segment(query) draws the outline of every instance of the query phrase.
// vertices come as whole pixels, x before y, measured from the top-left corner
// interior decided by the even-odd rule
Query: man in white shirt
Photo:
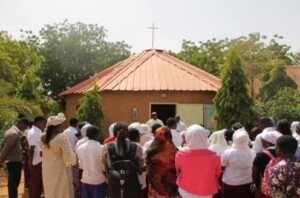
[[[156,112],[152,112],[151,117],[151,119],[147,121],[146,125],[147,124],[151,129],[154,123],[155,125],[157,123],[163,126],[164,126],[163,122],[159,119],[158,120],[158,116]]]
[[[39,116],[34,119],[34,120],[32,128],[28,131],[27,138],[28,143],[29,147],[29,157],[30,177],[29,192],[30,198],[40,198],[43,191],[42,170],[42,163],[41,150],[39,145],[39,141],[42,133],[46,125],[46,120],[43,116]]]
[[[97,140],[99,136],[99,129],[94,126],[88,126],[86,133],[86,137],[88,138],[87,142],[83,143],[76,149],[76,153],[78,157],[80,166],[83,170],[82,179],[81,178],[82,186],[82,198],[105,198],[106,182],[106,178],[104,174],[105,169],[101,159],[102,153],[102,146]]]
[[[176,114],[175,119],[177,123],[176,131],[177,130],[179,132],[186,131],[187,127],[186,127],[185,123],[180,120],[180,116],[178,114],[177,116]]]
[[[78,128],[78,119],[74,118],[71,118],[69,121],[69,127],[66,129],[65,129],[63,133],[67,136],[70,142],[72,150],[75,151],[75,147],[77,140],[76,134],[78,133],[77,126]]]
[[[176,120],[174,119],[176,118],[168,118],[166,122],[167,127],[171,130],[172,136],[172,140],[175,146],[177,147],[181,147],[182,141],[182,137],[180,133],[176,130],[177,124]]]

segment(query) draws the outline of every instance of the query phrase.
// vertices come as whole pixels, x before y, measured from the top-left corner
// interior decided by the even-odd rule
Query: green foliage
[[[284,37],[276,35],[269,39],[265,36],[261,35],[258,33],[252,33],[247,36],[243,36],[232,39],[224,39],[218,40],[214,39],[203,42],[199,41],[197,45],[194,42],[183,40],[181,51],[179,53],[169,52],[171,54],[182,60],[187,62],[216,76],[220,76],[225,59],[224,58],[226,53],[231,46],[235,47],[240,57],[243,70],[249,83],[248,85],[248,91],[252,99],[257,99],[257,93],[255,93],[255,80],[263,78],[262,74],[267,70],[270,61],[277,61],[282,60],[285,66],[294,63],[300,63],[299,53],[293,54],[290,51],[290,47],[284,44],[280,44],[280,40]]]
[[[44,91],[41,87],[41,82],[40,78],[36,75],[36,68],[32,67],[33,68],[28,68],[26,72],[22,77],[21,83],[17,92],[17,95],[24,99],[31,101],[41,101],[43,96],[42,96]]]
[[[7,128],[10,125],[15,121],[18,116],[18,115],[22,115],[28,118],[28,119],[32,119],[36,116],[42,114],[40,107],[36,104],[15,96],[12,96],[8,95],[10,92],[12,88],[11,84],[6,82],[7,81],[0,80],[0,140],[3,135],[4,132]]]
[[[46,25],[40,30],[41,41],[41,54],[43,55],[44,59],[41,66],[40,75],[42,80],[43,86],[48,94],[55,97],[61,92],[74,85],[88,78],[98,72],[117,62],[126,58],[130,55],[129,46],[123,42],[110,42],[106,41],[106,31],[104,28],[97,25],[80,23],[70,23],[66,20],[60,24]],[[32,39],[34,44],[36,39]]]
[[[227,46],[227,39],[217,41],[216,39],[212,39],[205,42],[199,42],[199,46],[198,46],[194,43],[189,41],[183,40],[182,48],[181,52],[177,54],[170,52],[178,58],[182,60],[198,67],[208,72],[217,76],[221,75],[220,74],[220,67],[224,62],[224,52]]]
[[[277,93],[280,90],[284,87],[288,87],[292,88],[297,89],[297,85],[293,80],[293,79],[288,76],[285,70],[285,63],[284,59],[279,61],[270,61],[267,67],[266,67],[262,77],[263,83],[263,84],[260,90],[260,95],[259,95],[262,101],[262,102],[266,102],[272,99]]]
[[[41,58],[37,53],[33,47],[24,41],[18,41],[14,39],[5,32],[0,32],[0,124],[0,137],[7,128],[7,127],[13,123],[20,114],[32,120],[35,116],[43,114],[42,113],[37,101],[42,97],[42,93],[36,88],[40,83],[39,77],[35,74],[40,64]]]
[[[57,115],[60,111],[61,108],[58,102],[57,101],[50,99],[52,100],[47,101],[47,105],[50,111],[50,115]]]
[[[101,98],[98,92],[96,85],[94,85],[94,87],[90,90],[85,92],[82,99],[80,100],[81,104],[77,110],[76,114],[79,121],[87,121],[93,125],[94,125],[100,128],[101,130],[102,125],[102,121],[104,116],[103,109],[101,102]]]
[[[298,65],[299,67],[300,63],[300,52],[298,52],[294,54],[293,59],[293,63],[291,64]]]
[[[2,120],[1,124],[2,123],[10,123],[15,120],[15,117],[19,116],[17,115],[22,115],[28,118],[28,119],[32,119],[36,116],[42,114],[40,107],[35,103],[19,97],[9,95],[11,86],[12,85],[6,82],[7,81],[0,80],[0,120]],[[0,131],[2,126],[0,124]]]
[[[300,92],[297,90],[290,87],[282,87],[278,92],[272,99],[264,103],[258,104],[255,109],[258,115],[262,115],[271,116],[276,120],[284,119],[288,119],[291,123],[291,121],[300,120]]]
[[[11,124],[14,123],[12,122],[16,120],[16,117],[12,118],[11,123],[10,123],[5,119],[1,117],[0,118],[0,124],[1,122],[0,127],[0,149],[3,144],[3,141],[6,129],[7,130],[10,126],[11,128]]]
[[[1,79],[0,80],[0,86],[1,84],[0,89],[0,97],[3,96],[5,96],[10,93],[13,88],[13,86],[9,83]]]
[[[278,61],[281,60],[283,61],[285,65],[291,65],[293,60],[293,53],[290,52],[290,46],[283,44],[281,44],[278,42],[284,38],[275,34],[271,40],[270,40],[269,44],[266,48],[269,52],[269,60],[274,60]]]
[[[4,96],[0,97],[0,117],[6,119],[4,120],[9,120],[17,114],[21,114],[28,118],[28,119],[32,119],[36,116],[39,115],[43,114],[42,113],[39,106],[33,103],[20,98],[15,97],[11,96]]]
[[[18,41],[12,38],[5,32],[0,32],[0,79],[12,85],[11,93],[16,93],[20,90],[25,89],[26,91],[26,85],[22,85],[24,79],[28,81],[24,84],[31,84],[31,79],[35,83],[36,80],[39,81],[38,77],[36,75],[36,71],[41,63],[41,58],[33,48],[24,41]],[[31,71],[31,76],[28,78],[24,78],[24,76],[29,74]],[[32,92],[27,93],[28,97],[31,93],[36,94]]]
[[[246,37],[240,37],[236,39],[231,40],[229,45],[231,46],[235,46],[241,58],[243,69],[248,80],[249,84],[249,92],[251,97],[254,98],[254,91],[255,87],[254,82],[256,78],[259,78],[261,72],[265,65],[265,64],[268,60],[268,52],[265,47],[263,40],[267,38],[264,36],[262,36],[258,33],[253,33]]]
[[[241,60],[237,53],[236,49],[232,46],[228,51],[226,57],[226,61],[223,69],[221,75],[221,79],[222,87],[218,90],[217,94],[214,99],[215,109],[215,113],[214,118],[216,122],[216,129],[228,128],[231,120],[236,120],[240,122],[245,126],[251,125],[254,114],[252,108],[253,103],[252,99],[248,96],[246,84],[247,84],[247,80],[244,73],[242,69]]]
[[[5,93],[4,95],[16,95],[20,98],[35,102],[41,99],[43,91],[37,88],[40,84],[40,79],[37,75],[37,71],[40,65],[41,59],[36,50],[30,45],[24,41],[18,41],[11,38],[8,34],[4,32],[0,32],[0,73],[1,83],[4,87]]]
[[[52,115],[57,115],[60,111],[61,113],[61,107],[59,102],[54,100],[50,98],[45,97],[43,101],[41,103],[41,107],[43,112],[46,114],[51,116]]]

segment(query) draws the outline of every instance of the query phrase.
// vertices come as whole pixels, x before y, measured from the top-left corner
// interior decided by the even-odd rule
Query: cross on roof
[[[158,28],[157,26],[156,28],[153,22],[152,27],[148,27],[148,29],[152,29],[152,47],[154,50],[154,30],[157,30]]]

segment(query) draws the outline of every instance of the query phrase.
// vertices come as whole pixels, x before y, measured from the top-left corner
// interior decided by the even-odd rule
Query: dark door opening
[[[174,104],[151,104],[150,118],[152,112],[156,112],[158,116],[158,118],[164,122],[164,124],[166,124],[166,120],[171,117],[174,117],[176,113],[176,105]]]

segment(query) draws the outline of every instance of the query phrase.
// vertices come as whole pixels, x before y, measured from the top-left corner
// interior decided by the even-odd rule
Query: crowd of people
[[[106,198],[195,198],[266,198],[270,197],[279,198],[300,198],[300,122],[296,121],[290,124],[286,119],[280,120],[275,124],[269,117],[262,117],[257,121],[257,125],[249,132],[237,121],[232,121],[231,128],[212,132],[197,124],[186,127],[179,116],[167,119],[165,125],[158,117],[157,113],[153,112],[149,121],[144,124],[135,122],[128,125],[122,122],[113,123],[109,128],[109,135],[102,144],[98,141],[101,133],[100,129],[87,122],[80,122],[75,118],[69,119],[69,127],[63,130],[63,124],[66,120],[65,116],[61,113],[56,116],[50,116],[47,120],[43,117],[39,116],[35,118],[31,127],[29,121],[23,118],[15,125],[6,131],[0,157],[0,165],[5,162],[8,173],[8,189],[10,198],[17,198],[22,168],[22,157],[25,176],[25,186],[28,190],[30,198]]]

